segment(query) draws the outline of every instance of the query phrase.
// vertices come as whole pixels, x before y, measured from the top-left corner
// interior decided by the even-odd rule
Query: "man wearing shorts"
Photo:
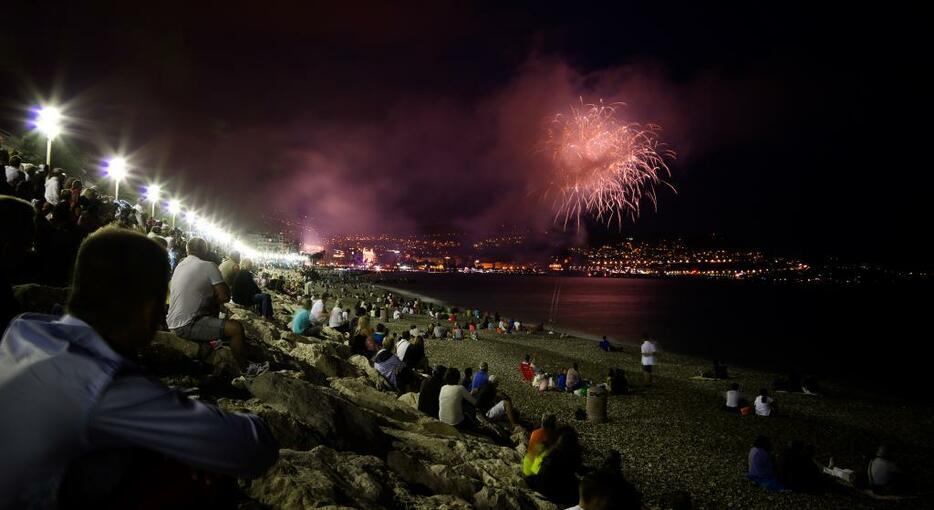
[[[656,361],[655,357],[657,350],[654,341],[644,335],[641,347],[641,361],[644,374],[644,378],[647,384],[651,385],[653,382],[653,372]]]
[[[207,260],[207,243],[201,238],[191,238],[187,244],[187,256],[177,265],[170,283],[170,302],[166,322],[170,330],[180,337],[199,342],[208,342],[214,340],[229,339],[231,351],[243,368],[247,366],[245,351],[243,326],[237,321],[218,318],[220,304],[230,301],[230,290],[219,269],[214,263]]]

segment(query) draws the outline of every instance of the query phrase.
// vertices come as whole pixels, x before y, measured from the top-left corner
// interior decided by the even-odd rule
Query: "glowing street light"
[[[168,202],[168,210],[172,217],[172,228],[175,228],[176,221],[176,217],[181,211],[181,204],[179,200],[173,199]]]
[[[119,188],[120,182],[127,176],[127,167],[126,160],[121,157],[115,157],[106,162],[106,170],[107,174],[115,183],[115,201],[119,200]]]
[[[148,187],[146,191],[145,198],[151,202],[152,206],[151,212],[151,216],[154,220],[155,216],[155,211],[156,205],[160,197],[161,191],[161,187],[157,184],[153,184]]]
[[[51,154],[52,140],[58,136],[62,130],[62,115],[60,109],[52,106],[47,106],[39,109],[34,123],[37,130],[47,137],[47,152],[46,165],[51,167]]]

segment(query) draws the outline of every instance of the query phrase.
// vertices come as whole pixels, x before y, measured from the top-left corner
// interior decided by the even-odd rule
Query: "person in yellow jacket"
[[[549,448],[554,441],[557,424],[556,416],[552,414],[545,414],[542,419],[542,426],[532,432],[525,457],[523,459],[523,476],[530,476],[538,473],[542,462],[547,454]]]

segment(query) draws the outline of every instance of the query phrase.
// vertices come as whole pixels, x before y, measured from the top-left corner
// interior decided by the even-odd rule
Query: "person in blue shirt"
[[[80,500],[82,483],[67,483],[79,475],[97,490],[104,486],[113,492],[93,495],[112,507],[133,507],[142,502],[155,500],[171,488],[160,479],[135,480],[172,465],[174,475],[181,480],[192,479],[184,470],[193,469],[217,475],[250,478],[260,477],[278,459],[278,444],[263,421],[254,415],[226,412],[172,390],[144,373],[136,361],[138,351],[150,343],[163,318],[169,278],[169,265],[165,249],[139,233],[107,227],[88,237],[79,250],[66,315],[60,318],[25,313],[13,320],[0,342],[0,408],[8,419],[0,420],[3,453],[0,457],[0,508],[15,507],[44,508],[73,505],[75,500],[58,501],[61,486],[68,486],[80,492],[67,494]],[[107,501],[106,494],[123,494],[121,501]]]
[[[759,434],[748,454],[748,467],[747,478],[768,490],[775,491],[780,491],[784,490],[784,486],[777,480],[774,470],[774,464],[771,452],[772,447],[769,439]]]
[[[599,343],[599,348],[605,352],[610,352],[611,350],[611,346],[606,336],[603,336],[601,341]]]
[[[473,376],[472,383],[471,381],[470,391],[475,394],[487,384],[488,380],[488,365],[486,362],[482,362],[479,367],[479,369]]]
[[[313,330],[318,328],[313,328],[310,318],[310,311],[312,304],[311,299],[307,298],[303,298],[299,309],[295,311],[291,324],[292,331],[297,334],[305,335],[309,335],[313,334]]]

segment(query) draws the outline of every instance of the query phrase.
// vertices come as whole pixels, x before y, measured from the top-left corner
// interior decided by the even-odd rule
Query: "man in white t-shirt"
[[[643,336],[643,342],[641,346],[641,362],[644,374],[645,383],[650,385],[653,384],[654,374],[654,367],[656,363],[656,358],[657,348],[653,340],[646,336]]]
[[[396,343],[395,350],[397,357],[401,360],[405,360],[405,354],[407,350],[410,345],[410,342],[407,335],[403,334],[402,338]]]
[[[756,398],[754,402],[755,411],[757,416],[762,416],[766,417],[772,415],[774,411],[775,403],[774,399],[769,396],[768,390],[764,388],[760,390],[760,394]]]
[[[723,409],[732,412],[739,412],[740,407],[745,403],[744,398],[739,389],[739,384],[735,383],[732,383],[730,389],[725,393],[726,401]]]
[[[394,321],[397,321],[401,319],[402,313],[400,310],[396,309],[393,313],[392,317]]]
[[[313,281],[309,281],[304,284],[304,291],[305,295],[311,297],[314,291],[314,283]]]
[[[325,299],[327,299],[327,294],[324,294],[319,298],[315,300],[312,307],[310,311],[310,317],[311,321],[316,322],[323,322],[325,319],[325,315],[324,311],[325,305]]]
[[[171,279],[169,289],[169,307],[166,323],[170,330],[180,337],[200,342],[229,339],[232,353],[242,366],[246,366],[244,335],[243,327],[238,321],[218,318],[219,307],[230,300],[230,290],[216,265],[207,260],[207,244],[203,239],[193,238],[187,242],[187,256],[178,263]]]
[[[341,303],[337,302],[332,309],[329,317],[328,326],[338,331],[343,332],[347,329],[344,323],[343,318],[343,311],[341,307]]]

